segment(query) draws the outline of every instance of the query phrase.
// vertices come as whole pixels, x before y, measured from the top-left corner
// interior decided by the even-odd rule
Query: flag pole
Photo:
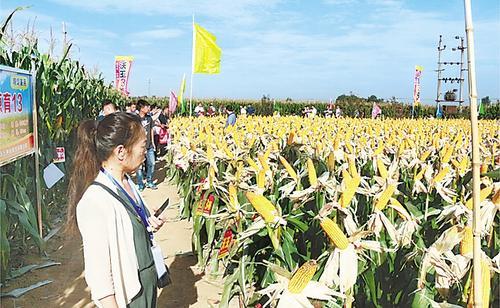
[[[196,36],[195,33],[194,14],[192,16],[192,29],[193,33],[192,48],[192,68],[190,82],[190,91],[189,116],[192,116],[192,106],[193,86],[193,82],[195,55],[195,40]]]
[[[472,140],[472,163],[473,185],[473,283],[474,299],[473,304],[475,308],[483,307],[482,284],[481,275],[482,277],[481,262],[482,254],[480,232],[481,234],[480,219],[480,164],[479,141],[477,101],[477,94],[475,66],[474,40],[471,7],[470,0],[464,0],[465,20],[465,27],[467,42],[468,78],[470,106],[470,113]],[[491,290],[484,290],[488,292]]]

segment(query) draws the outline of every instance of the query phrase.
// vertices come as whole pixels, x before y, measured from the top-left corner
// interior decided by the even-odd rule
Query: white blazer
[[[129,215],[121,202],[97,185],[91,185],[85,192],[77,206],[77,217],[78,227],[82,236],[85,268],[85,279],[91,291],[91,297],[97,307],[103,307],[99,300],[107,296],[114,294],[119,307],[126,307],[139,292],[141,288],[138,271],[138,263],[135,249],[132,224]],[[107,186],[119,194],[118,189],[104,173],[100,172],[95,180]]]

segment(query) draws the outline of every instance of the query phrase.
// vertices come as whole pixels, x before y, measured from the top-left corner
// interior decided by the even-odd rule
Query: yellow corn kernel
[[[213,149],[210,145],[207,145],[207,152],[206,150],[207,159],[211,162],[213,162],[214,158],[214,154]]]
[[[274,147],[272,142],[271,144],[269,144],[266,151],[263,156],[263,160],[265,160],[267,162],[271,153],[272,148]]]
[[[396,186],[394,185],[389,185],[384,191],[377,201],[375,205],[375,208],[381,211],[382,210],[385,208],[389,200],[392,196],[393,195],[396,188]]]
[[[267,198],[263,196],[249,191],[245,194],[247,198],[252,205],[255,209],[263,218],[267,223],[272,223],[277,215],[277,211],[275,207]]]
[[[328,237],[335,246],[342,250],[346,249],[348,246],[349,242],[347,238],[340,228],[334,221],[327,217],[323,218],[321,218],[320,223],[320,225],[323,230],[327,235]]]
[[[230,211],[231,212],[236,212],[239,206],[238,202],[236,185],[230,184],[228,188],[229,197],[229,201],[228,208]]]
[[[460,244],[460,254],[463,256],[470,256],[472,255],[473,247],[473,234],[472,229],[470,226],[466,226],[465,229],[464,236],[461,241]]]
[[[345,145],[349,153],[354,154],[355,154],[354,150],[349,140],[345,140]]]
[[[377,168],[381,177],[384,179],[386,179],[388,176],[388,172],[382,160],[381,159],[377,159]]]
[[[260,170],[257,175],[257,186],[262,189],[266,188],[265,187],[265,170]]]
[[[427,168],[425,165],[415,176],[414,178],[414,182],[421,180]]]
[[[342,194],[340,200],[340,205],[344,208],[348,207],[351,201],[354,196],[359,185],[361,181],[361,177],[357,177],[351,178],[353,177],[349,178],[345,178],[344,180],[346,185],[345,184],[346,189],[345,190]]]
[[[288,284],[288,289],[291,293],[298,294],[302,292],[313,277],[315,273],[317,268],[317,264],[315,260],[310,260],[302,265],[293,275]]]
[[[267,158],[266,160],[265,155],[260,155],[259,153],[258,158],[258,159],[262,167],[265,171],[270,171],[270,168],[267,162]]]
[[[449,173],[451,167],[447,166],[442,169],[437,174],[433,179],[433,182],[436,183],[437,183],[443,180],[445,176]]]
[[[431,151],[426,151],[420,156],[419,160],[423,162],[428,158],[431,153]]]
[[[288,162],[285,158],[280,155],[279,158],[280,161],[285,168],[291,178],[292,177],[296,182],[298,179],[298,177],[295,171],[291,165]]]
[[[484,256],[481,260],[482,280],[482,289],[483,297],[482,299],[483,307],[487,308],[489,305],[490,300],[489,300],[491,289],[491,275],[490,268],[488,263],[485,259],[485,257]]]
[[[410,214],[408,212],[404,206],[395,198],[393,198],[391,197],[389,201],[390,205],[391,206],[396,209],[396,210],[398,214],[403,220],[407,220],[411,218]]]
[[[335,167],[335,157],[334,152],[330,152],[327,159],[327,166],[329,171],[332,172],[334,171]]]
[[[260,168],[258,166],[249,156],[246,160],[246,161],[255,172],[258,172]]]
[[[481,257],[481,267],[482,287],[481,285],[482,291],[482,308],[486,308],[490,307],[489,303],[490,299],[491,285],[491,276],[490,269],[488,263],[485,259],[485,257]],[[469,297],[469,301],[467,307],[474,307],[474,285],[472,282],[472,286],[470,289]]]
[[[310,158],[308,158],[307,163],[308,174],[309,180],[311,186],[316,186],[318,182],[317,181],[317,177],[315,169],[313,162]]]
[[[447,150],[443,150],[442,155],[441,163],[444,164],[449,162],[453,153],[454,149],[453,145],[449,146],[448,145],[444,148]]]
[[[375,151],[373,153],[373,157],[374,157],[381,154],[383,152],[384,148],[383,144],[379,145]]]
[[[485,188],[480,191],[480,202],[483,202],[491,193],[493,189],[493,186],[490,186]],[[466,207],[471,210],[473,209],[473,200],[472,196],[467,200],[466,205]]]
[[[185,156],[187,154],[188,150],[186,147],[182,146],[181,147],[181,152],[182,156]]]
[[[288,136],[287,141],[287,145],[292,145],[294,141],[295,134],[293,130]]]
[[[226,155],[231,159],[235,158],[234,157],[233,153],[230,150],[227,146],[228,145],[223,145],[223,149]]]

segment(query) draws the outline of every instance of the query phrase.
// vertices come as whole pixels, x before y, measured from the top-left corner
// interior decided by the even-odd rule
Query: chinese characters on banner
[[[32,77],[29,72],[4,66],[0,66],[0,166],[21,157],[31,154],[35,151],[34,144],[33,117]]]
[[[413,102],[413,106],[418,106],[420,103],[420,81],[423,69],[423,68],[424,67],[416,65],[415,68],[414,84],[413,97],[414,101]]]
[[[128,86],[128,82],[131,66],[133,60],[133,56],[115,56],[115,74],[116,78],[115,83],[117,89],[122,93],[127,96],[129,95]]]

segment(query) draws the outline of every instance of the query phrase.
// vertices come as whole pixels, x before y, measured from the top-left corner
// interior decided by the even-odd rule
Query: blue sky
[[[448,48],[443,52],[443,59],[457,61],[460,53],[450,51],[459,43],[452,37],[456,35],[465,36],[463,1],[439,0],[325,0],[321,1],[237,0],[206,1],[166,0],[2,0],[1,7],[2,20],[16,6],[31,5],[30,9],[19,12],[14,19],[14,30],[24,29],[28,20],[33,21],[36,15],[36,27],[42,49],[47,49],[51,26],[57,43],[62,42],[61,23],[66,22],[69,37],[75,45],[71,55],[90,68],[98,68],[108,82],[114,80],[114,55],[131,55],[135,57],[129,82],[129,89],[132,95],[168,95],[169,90],[177,91],[183,74],[186,73],[188,82],[186,95],[189,95],[189,76],[191,68],[192,30],[192,13],[198,23],[216,35],[223,53],[220,75],[194,75],[193,96],[208,98],[259,98],[265,94],[277,99],[289,97],[296,100],[314,99],[323,100],[351,93],[366,97],[372,94],[387,99],[393,96],[408,101],[412,100],[414,65],[424,66],[421,97],[425,103],[432,103],[436,95],[437,44],[441,33]],[[500,99],[500,0],[473,0],[473,9],[478,95]],[[448,67],[444,77],[455,77],[459,72]],[[55,53],[60,53],[60,47],[56,46]],[[444,90],[453,88],[445,85]]]

